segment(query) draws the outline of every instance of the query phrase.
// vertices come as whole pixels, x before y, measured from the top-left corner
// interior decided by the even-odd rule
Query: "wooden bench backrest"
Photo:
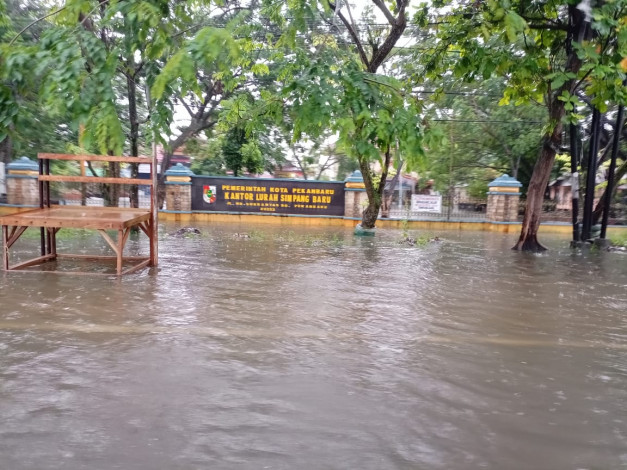
[[[42,207],[50,204],[50,182],[81,183],[113,184],[154,186],[156,183],[156,167],[152,158],[146,157],[131,157],[99,155],[83,155],[40,153],[38,154],[39,164],[39,171],[40,199]],[[150,179],[144,179],[124,177],[112,177],[86,176],[85,165],[86,162],[122,163],[144,164],[149,165],[151,177]],[[67,175],[54,175],[50,174],[50,164],[51,160],[59,160],[80,162],[81,176]],[[151,212],[156,206],[156,191],[151,189]]]
[[[126,177],[109,177],[87,176],[84,174],[85,170],[85,162],[111,162],[126,163],[145,164],[150,165],[152,174],[153,159],[144,157],[128,157],[97,155],[81,155],[59,154],[41,153],[37,155],[40,162],[40,170],[39,181],[56,182],[85,183],[127,184],[153,185],[153,180],[128,178]],[[42,163],[48,163],[52,160],[76,161],[81,163],[81,176],[57,175],[50,175],[48,171],[44,171],[42,167]]]

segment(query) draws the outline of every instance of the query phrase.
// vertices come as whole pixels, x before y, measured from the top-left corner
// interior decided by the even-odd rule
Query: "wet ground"
[[[622,253],[571,253],[566,238],[542,238],[552,250],[540,256],[511,252],[515,235],[463,232],[413,233],[417,246],[400,245],[400,231],[381,231],[376,238],[356,238],[345,229],[283,229],[266,226],[215,225],[199,226],[203,235],[180,238],[165,236],[179,227],[162,226],[159,269],[116,278],[28,273],[0,274],[0,468],[9,470],[56,469],[552,469],[627,469],[627,256]],[[82,249],[97,240],[85,235],[60,239],[60,248]],[[24,241],[24,252],[37,243],[34,237]],[[145,249],[143,237],[129,249]],[[426,241],[437,234],[439,242]]]

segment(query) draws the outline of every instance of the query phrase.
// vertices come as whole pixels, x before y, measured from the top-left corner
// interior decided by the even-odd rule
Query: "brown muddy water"
[[[118,279],[33,273],[0,274],[0,468],[8,470],[59,469],[377,469],[627,469],[627,256],[620,253],[572,253],[565,238],[542,238],[553,249],[543,256],[511,252],[515,236],[486,233],[437,232],[442,241],[411,247],[397,244],[401,232],[381,230],[375,239],[353,237],[350,230],[228,225],[201,225],[202,236],[182,239],[164,236],[179,227],[163,225],[159,268]],[[60,241],[60,246],[80,249],[98,239],[83,234]],[[33,237],[23,243],[24,252],[37,243]]]

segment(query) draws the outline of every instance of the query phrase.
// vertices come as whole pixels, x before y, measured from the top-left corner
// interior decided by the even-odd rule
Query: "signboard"
[[[411,212],[418,212],[441,213],[442,207],[442,195],[427,195],[413,194],[411,200]]]
[[[290,214],[344,216],[344,182],[328,182],[297,180],[244,178],[210,177],[199,176],[192,179],[192,210],[227,212],[250,212]]]

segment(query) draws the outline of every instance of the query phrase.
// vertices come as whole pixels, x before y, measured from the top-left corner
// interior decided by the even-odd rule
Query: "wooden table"
[[[0,224],[2,228],[2,240],[4,264],[4,270],[14,270],[31,266],[62,257],[82,258],[87,259],[116,260],[116,271],[117,275],[127,274],[151,264],[151,257],[138,257],[124,256],[123,251],[132,227],[138,227],[151,239],[151,252],[152,248],[153,229],[150,210],[128,208],[81,206],[52,206],[0,217]],[[66,254],[57,254],[56,239],[56,233],[63,228],[75,228],[97,230],[114,251],[115,256],[101,256]],[[9,250],[29,226],[42,228],[42,251],[41,256],[15,265],[9,266]],[[123,271],[122,269],[124,261],[135,261],[138,263]],[[117,231],[117,239],[113,239],[106,231]]]

